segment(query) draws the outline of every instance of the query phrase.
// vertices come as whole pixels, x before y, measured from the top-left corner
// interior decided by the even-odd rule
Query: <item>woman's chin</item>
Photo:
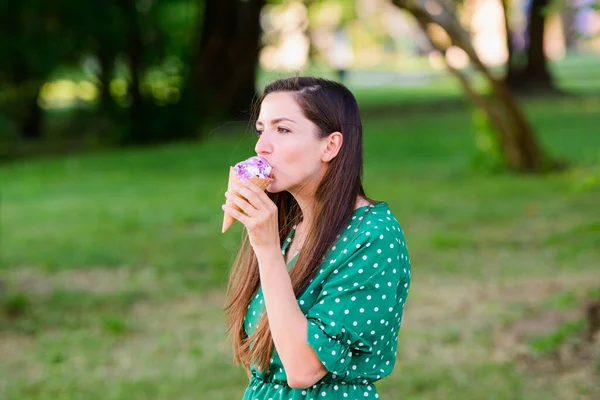
[[[266,189],[266,191],[270,193],[278,193],[282,191],[283,190],[279,187],[278,186],[276,182],[272,182]]]

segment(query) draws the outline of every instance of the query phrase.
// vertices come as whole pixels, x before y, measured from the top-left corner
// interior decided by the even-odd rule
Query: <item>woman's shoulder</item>
[[[369,279],[370,273],[384,274],[388,271],[409,271],[409,258],[403,231],[395,216],[386,202],[379,202],[356,209],[352,216],[351,220],[341,233],[324,263],[324,270],[331,269],[333,273],[345,271],[343,275],[356,274],[363,279]]]
[[[349,250],[345,254],[377,240],[379,242],[387,241],[400,243],[404,243],[404,234],[400,224],[391,210],[387,202],[382,201],[374,204],[369,204],[355,209],[347,225],[338,236],[337,242],[336,246],[342,247]]]
[[[362,209],[364,211],[357,214],[361,214],[358,218],[358,225],[355,229],[358,234],[357,236],[366,235],[367,232],[378,231],[376,230],[389,232],[396,236],[403,235],[403,231],[401,225],[392,211],[388,203],[383,201],[371,204],[358,208],[355,212]]]

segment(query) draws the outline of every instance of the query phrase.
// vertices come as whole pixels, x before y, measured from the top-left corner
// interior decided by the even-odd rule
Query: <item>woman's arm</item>
[[[270,328],[275,346],[285,369],[289,386],[295,388],[306,388],[320,380],[327,372],[313,349],[307,342],[308,322],[297,303],[289,275],[280,249],[277,213],[277,208],[261,189],[248,181],[240,181],[240,185],[232,185],[226,196],[231,202],[242,209],[243,213],[224,203],[223,210],[244,224],[247,230],[250,242],[258,259],[260,278]]]
[[[307,342],[307,336],[308,322],[297,302],[286,266],[279,247],[266,250],[261,250],[256,253],[259,265],[260,278],[269,325],[275,346],[285,369],[289,386],[293,388],[307,388],[320,380],[328,372],[321,362],[312,348]]]

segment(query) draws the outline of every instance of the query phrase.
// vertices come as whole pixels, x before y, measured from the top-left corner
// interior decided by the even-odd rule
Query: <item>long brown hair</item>
[[[327,252],[351,217],[357,196],[366,197],[362,184],[362,126],[357,103],[352,93],[342,84],[321,78],[307,77],[295,77],[275,81],[268,85],[257,103],[258,107],[266,95],[275,92],[293,92],[304,116],[317,126],[316,136],[323,138],[336,131],[341,132],[343,136],[342,148],[330,164],[316,191],[314,202],[316,220],[311,222],[311,228],[307,233],[303,249],[289,273],[296,297],[301,295],[318,269]],[[265,312],[254,333],[248,337],[244,328],[244,321],[249,303],[258,290],[260,284],[258,262],[244,229],[240,249],[232,267],[227,288],[225,311],[228,317],[228,333],[232,337],[234,365],[242,364],[250,375],[250,364],[254,364],[262,371],[268,371],[274,345]],[[300,206],[288,191],[267,194],[278,208],[279,237],[281,246],[294,225],[300,222],[302,216]]]

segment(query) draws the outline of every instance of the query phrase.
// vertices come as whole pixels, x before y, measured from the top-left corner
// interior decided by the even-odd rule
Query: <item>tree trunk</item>
[[[510,23],[510,13],[509,0],[502,0],[501,3],[503,8],[504,16],[504,22],[506,33],[506,43],[508,55],[508,59],[506,65],[506,82],[510,85],[509,81],[513,80],[517,76],[518,69],[516,66],[517,58],[515,54],[516,50],[513,42],[515,34]]]
[[[460,47],[469,57],[473,65],[486,79],[491,89],[495,102],[491,101],[478,94],[466,76],[459,71],[453,68],[447,63],[450,72],[458,78],[466,92],[478,105],[484,109],[497,131],[502,153],[508,167],[516,171],[529,172],[540,171],[557,166],[542,151],[536,140],[532,129],[509,90],[503,82],[495,78],[478,57],[467,32],[460,24],[456,16],[445,9],[441,13],[433,15],[427,11],[427,0],[393,0],[394,4],[408,11],[413,15],[421,26],[426,35],[428,35],[427,25],[434,23],[443,28],[451,39],[453,45]],[[440,47],[433,38],[427,36],[433,47],[445,54],[446,49]]]
[[[98,78],[100,82],[100,110],[104,113],[108,114],[113,110],[114,104],[110,89],[110,85],[114,68],[113,69],[114,60],[113,55],[101,48],[98,52],[98,56],[100,65],[100,72]]]
[[[558,92],[554,84],[554,81],[549,70],[546,56],[544,50],[545,15],[543,13],[545,8],[549,5],[551,0],[532,0],[529,14],[527,17],[527,41],[525,59],[525,65],[521,68],[515,64],[515,59],[514,48],[509,47],[509,61],[505,80],[510,89],[517,93],[553,93]],[[509,28],[508,15],[506,14],[506,24]],[[503,5],[507,0],[502,0]],[[511,32],[508,28],[506,32]]]
[[[38,140],[44,138],[42,126],[43,120],[43,112],[38,103],[38,100],[42,86],[43,81],[37,78],[26,62],[21,54],[14,56],[14,63],[9,64],[9,69],[6,74],[12,78],[12,84],[15,88],[14,95],[6,99],[0,99],[4,101],[3,107],[7,115],[16,122],[20,137],[26,140]]]
[[[524,76],[539,89],[551,91],[554,91],[554,85],[548,67],[547,59],[544,50],[544,38],[546,17],[543,13],[545,8],[549,5],[551,0],[532,0],[531,10],[528,20],[529,42],[527,54],[527,65],[524,71]]]
[[[206,0],[205,9],[198,51],[192,64],[188,88],[191,92],[197,114],[211,118],[231,118],[246,114],[256,94],[255,81],[260,45],[260,32],[259,15],[266,0]]]
[[[27,140],[40,140],[43,136],[42,124],[43,118],[43,113],[38,103],[38,98],[41,87],[38,83],[35,88],[31,88],[31,93],[27,94],[23,100],[24,102],[24,114],[20,126],[20,131],[21,137]]]
[[[18,124],[19,134],[24,140],[40,140],[44,136],[42,127],[43,119],[43,112],[38,103],[38,100],[43,82],[34,78],[26,63],[19,59],[20,62],[14,63],[12,71],[13,83],[17,90],[17,94],[12,101],[7,103],[8,108],[11,115]]]
[[[148,136],[144,126],[146,125],[144,119],[144,104],[140,89],[140,75],[142,71],[143,63],[143,45],[135,2],[128,0],[120,0],[119,5],[127,25],[126,49],[127,53],[129,71],[130,75],[128,85],[128,96],[131,103],[129,107],[129,128],[126,136],[122,140],[128,144],[141,144],[149,142],[153,139]]]
[[[593,342],[598,332],[600,332],[600,300],[589,303],[586,307],[587,327],[586,337],[589,342]]]
[[[141,39],[135,11],[133,7],[129,16],[129,29],[127,43],[129,62],[129,67],[131,76],[128,88],[128,92],[131,98],[130,114],[131,124],[131,137],[135,143],[144,142],[144,133],[142,128],[143,124],[143,99],[140,92],[140,76],[142,68],[142,63],[143,45]]]

